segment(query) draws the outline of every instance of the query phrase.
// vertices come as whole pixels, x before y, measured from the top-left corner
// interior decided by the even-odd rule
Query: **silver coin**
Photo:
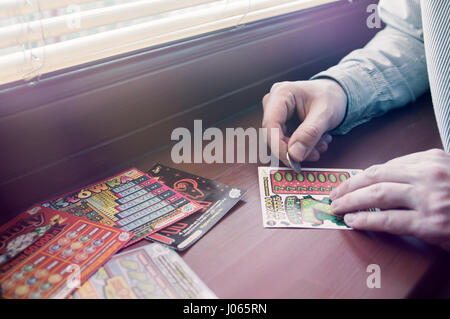
[[[292,168],[294,169],[296,173],[300,173],[301,171],[301,164],[298,162],[296,162],[291,160],[288,151],[286,156],[289,163],[291,167]]]

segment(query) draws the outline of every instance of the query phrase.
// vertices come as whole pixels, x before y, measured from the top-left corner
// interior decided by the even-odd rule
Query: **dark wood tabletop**
[[[309,229],[270,229],[263,228],[257,174],[258,164],[174,164],[170,157],[170,148],[164,148],[130,164],[146,171],[158,162],[247,190],[246,197],[201,239],[181,256],[210,288],[221,298],[401,298],[414,296],[418,288],[426,283],[431,293],[437,283],[432,274],[434,269],[446,258],[446,253],[414,238],[369,232]],[[441,147],[430,97],[426,95],[411,105],[392,111],[353,130],[345,136],[336,136],[327,153],[318,162],[303,166],[330,168],[356,168],[360,169],[414,152]],[[262,109],[255,107],[217,126],[225,132],[225,128],[250,127],[260,128]],[[381,270],[381,288],[368,288],[366,282],[369,275],[366,271],[369,264],[378,264]],[[135,245],[144,245],[149,243],[144,241]]]

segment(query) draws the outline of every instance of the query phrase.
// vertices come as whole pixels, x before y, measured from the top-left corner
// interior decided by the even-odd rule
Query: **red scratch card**
[[[67,296],[100,267],[114,254],[127,243],[133,234],[118,229],[75,217],[69,214],[40,206],[34,206],[0,227],[0,281],[2,298],[63,298]]]

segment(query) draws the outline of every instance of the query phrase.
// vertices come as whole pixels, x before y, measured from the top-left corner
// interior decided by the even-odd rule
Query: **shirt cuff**
[[[376,97],[383,94],[381,89],[384,81],[382,75],[378,73],[376,69],[370,70],[359,63],[351,61],[346,61],[330,68],[312,77],[311,80],[323,78],[331,79],[337,82],[344,90],[347,96],[347,104],[346,113],[343,120],[339,126],[330,132],[332,134],[346,134],[353,128],[368,121],[376,114],[367,107]]]

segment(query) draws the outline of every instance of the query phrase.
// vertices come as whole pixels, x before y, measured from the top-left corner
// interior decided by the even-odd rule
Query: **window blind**
[[[35,79],[40,75],[124,53],[243,24],[339,0],[105,0],[101,1],[87,0],[1,0],[0,5],[0,85],[14,81]]]

